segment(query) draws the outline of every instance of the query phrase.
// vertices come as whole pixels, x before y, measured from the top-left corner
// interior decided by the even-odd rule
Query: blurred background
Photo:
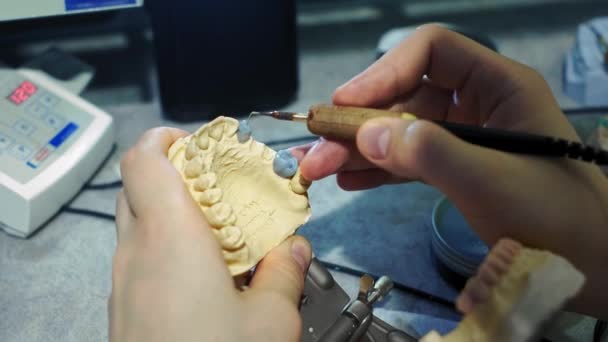
[[[561,83],[565,54],[574,45],[578,25],[607,11],[606,1],[577,0],[453,0],[433,1],[365,0],[342,1],[338,0],[299,0],[293,5],[297,7],[295,36],[297,41],[295,52],[298,58],[299,87],[293,98],[285,100],[283,104],[305,99],[313,101],[327,100],[335,87],[370,64],[377,55],[377,46],[383,34],[392,29],[432,22],[448,23],[460,26],[471,33],[491,39],[501,53],[540,71],[550,83],[560,103],[569,108],[576,107],[576,103],[563,94]],[[151,18],[158,6],[151,0],[143,8],[20,21],[4,22],[0,26],[1,61],[16,66],[53,46],[73,54],[97,69],[97,76],[82,96],[102,107],[153,102],[158,88],[154,48],[154,35]],[[179,32],[197,31],[198,39],[193,39],[194,35],[182,40],[179,47],[166,45],[163,49],[190,51],[204,69],[206,60],[217,63],[216,57],[239,51],[241,61],[246,60],[248,55],[259,57],[255,42],[262,47],[269,34],[291,35],[290,28],[291,5],[276,5],[289,2],[260,1],[253,4],[232,0],[219,4],[213,1],[192,5],[171,4],[176,16],[184,16],[187,5],[196,11]],[[273,55],[289,59],[291,51],[279,45],[270,48]],[[213,41],[203,34],[210,31],[219,37]],[[214,80],[196,79],[203,84]],[[157,21],[163,24],[161,12]],[[278,78],[293,75],[272,75]]]

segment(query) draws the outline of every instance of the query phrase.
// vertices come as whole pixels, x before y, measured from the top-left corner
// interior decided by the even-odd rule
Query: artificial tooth
[[[224,123],[222,122],[220,122],[210,127],[209,136],[214,139],[219,141],[222,137],[224,132]]]
[[[208,172],[211,170],[213,162],[213,154],[208,154],[203,158],[202,163],[202,169],[204,172]]]
[[[237,250],[245,245],[245,240],[242,231],[239,227],[234,226],[230,225],[220,229],[218,238],[223,248],[229,250]]]
[[[195,178],[199,176],[202,170],[202,160],[200,157],[196,157],[188,162],[186,165],[184,172],[187,178]]]
[[[201,175],[200,175],[198,179],[195,181],[194,185],[194,189],[197,191],[204,191],[211,188],[215,187],[217,181],[217,177],[215,173],[206,173]]]
[[[207,218],[210,225],[214,227],[221,227],[229,224],[228,222],[232,215],[232,208],[229,204],[225,203],[217,203],[212,206],[207,212]]]
[[[251,138],[252,131],[250,126],[248,120],[241,120],[238,125],[238,129],[236,133],[237,134],[237,138],[240,143],[244,143],[250,140]]]
[[[212,188],[214,189],[209,189],[202,192],[199,196],[199,203],[209,206],[219,202],[222,196],[222,190],[218,188]]]
[[[222,252],[223,256],[227,263],[232,263],[241,261],[246,260],[249,258],[249,248],[246,247],[233,251],[222,250]]]
[[[301,174],[301,172],[299,168],[296,173],[292,179],[290,181],[290,188],[294,193],[302,195],[306,194],[308,190],[312,183],[304,178]]]
[[[229,137],[231,137],[235,135],[239,129],[239,124],[232,121],[226,121],[225,123],[224,134]]]
[[[210,142],[209,143],[209,138],[206,132],[202,132],[201,135],[196,138],[196,142],[200,149],[206,150],[209,146]]]
[[[186,160],[190,160],[199,154],[199,150],[194,140],[191,140],[188,144],[186,148],[185,154]]]

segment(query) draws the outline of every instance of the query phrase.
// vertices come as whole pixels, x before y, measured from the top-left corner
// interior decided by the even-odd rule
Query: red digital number
[[[11,94],[10,99],[12,102],[18,105],[24,102],[29,97],[19,88],[18,88]]]
[[[28,95],[32,95],[36,93],[37,89],[37,87],[32,83],[28,81],[24,81],[21,85],[20,88]]]
[[[37,87],[32,83],[28,81],[24,81],[17,87],[9,97],[10,101],[17,105],[21,104],[31,97],[37,91]]]

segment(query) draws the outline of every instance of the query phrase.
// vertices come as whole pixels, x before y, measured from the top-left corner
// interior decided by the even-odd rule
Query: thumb
[[[299,304],[304,285],[304,279],[311,261],[312,253],[310,245],[306,239],[300,236],[293,236],[282,243],[267,254],[257,267],[255,274],[251,282],[250,286],[253,291],[268,291],[273,292],[282,296],[296,306],[300,305]]]
[[[421,180],[438,188],[448,196],[461,193],[468,193],[487,182],[493,177],[505,172],[504,165],[509,165],[507,160],[502,161],[499,159],[514,159],[509,154],[492,150],[468,143],[460,139],[433,122],[422,120],[406,120],[390,118],[380,118],[366,122],[359,130],[357,136],[357,145],[361,154],[377,166],[401,177]]]

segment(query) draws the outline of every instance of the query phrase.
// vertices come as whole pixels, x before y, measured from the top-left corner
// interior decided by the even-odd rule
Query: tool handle
[[[567,140],[560,138],[506,130],[440,121],[434,121],[439,125],[461,139],[470,143],[480,146],[506,152],[523,154],[546,157],[565,157],[580,160],[587,162],[593,162],[599,165],[606,165],[608,162],[608,153],[600,149],[577,142]]]
[[[380,117],[407,118],[415,119],[415,116],[407,113],[400,113],[384,110],[341,106],[322,104],[311,106],[308,114],[308,118],[307,122],[308,130],[314,134],[333,139],[348,140],[354,140],[358,129],[367,120]]]
[[[477,145],[507,152],[549,157],[567,157],[573,159],[577,159],[588,162],[594,162],[599,165],[608,165],[608,152],[579,143],[558,138],[513,131],[440,121],[434,122],[465,141]],[[322,104],[311,107],[307,122],[309,131],[315,134],[332,139],[354,140],[360,126],[367,120],[380,117],[386,117],[408,119],[416,119],[414,115],[407,113],[401,113],[384,110],[328,105]]]

